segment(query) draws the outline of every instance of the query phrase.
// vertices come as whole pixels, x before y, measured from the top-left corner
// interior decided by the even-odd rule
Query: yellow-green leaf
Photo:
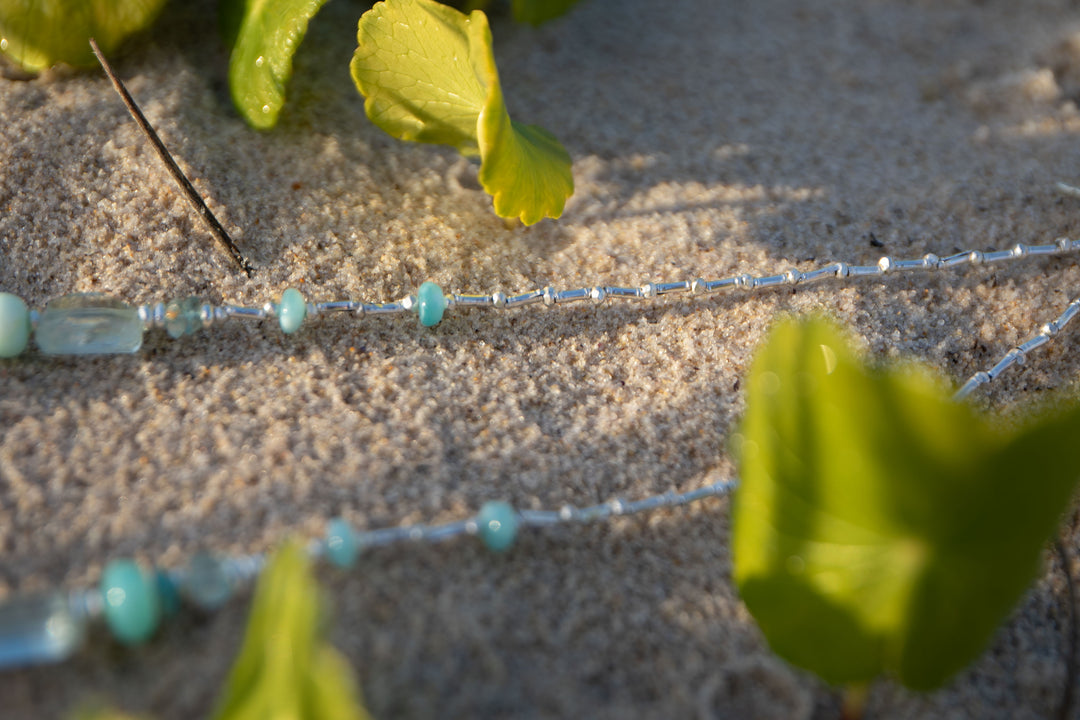
[[[740,431],[740,483],[733,505],[734,578],[747,605],[775,652],[833,683],[860,683],[887,672],[914,689],[934,689],[974,659],[1032,580],[1039,566],[1040,549],[1054,530],[1076,484],[1080,470],[1074,438],[1080,433],[1080,411],[1077,407],[1006,428],[953,401],[928,371],[910,365],[886,370],[869,368],[835,326],[821,320],[779,322],[756,358],[747,383],[747,409]]]
[[[292,59],[307,30],[309,22],[327,0],[227,0],[222,10],[226,39],[232,47],[229,66],[230,91],[236,108],[250,125],[262,130],[275,126],[285,99],[286,85],[292,74]]]
[[[96,66],[96,61],[89,47],[89,40],[92,36],[104,53],[109,54],[128,36],[146,27],[155,19],[166,0],[0,0],[0,50],[26,71],[37,72],[60,62],[81,67]]]
[[[403,140],[452,145],[465,155],[481,156],[480,180],[486,191],[494,197],[495,209],[500,216],[519,218],[528,225],[546,217],[559,217],[573,189],[569,155],[552,135],[542,129],[512,122],[506,110],[493,55],[491,34],[485,14],[477,10],[467,15],[432,0],[384,0],[360,17],[357,48],[351,64],[352,77],[365,99],[365,111],[372,122],[391,135]]]
[[[216,720],[365,720],[369,717],[360,704],[347,662],[321,637],[319,620],[320,606],[319,591],[311,571],[308,557],[300,543],[289,543],[277,552],[259,581],[242,648],[232,670],[215,716]]]

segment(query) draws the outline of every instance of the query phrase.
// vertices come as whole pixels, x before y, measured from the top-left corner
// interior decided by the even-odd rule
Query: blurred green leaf
[[[394,137],[405,140],[451,145],[466,155],[481,155],[480,180],[486,191],[494,197],[496,212],[503,217],[516,217],[530,225],[545,217],[559,217],[573,189],[569,155],[551,134],[539,128],[512,122],[506,110],[493,55],[491,34],[485,14],[477,10],[467,16],[433,0],[385,0],[360,17],[357,49],[351,64],[352,77],[365,99],[365,111],[373,123]]]
[[[285,99],[286,86],[291,75],[293,57],[307,30],[309,22],[327,0],[227,0],[222,7],[225,40],[231,47],[229,70],[230,89],[234,105],[248,123],[259,130],[275,126]]]
[[[518,22],[524,22],[534,25],[539,25],[564,14],[580,0],[512,0],[512,9],[514,17]]]
[[[232,670],[215,716],[216,720],[365,720],[369,717],[360,705],[347,662],[322,638],[319,629],[320,597],[307,554],[299,543],[288,543],[275,554],[259,581],[242,648]]]
[[[740,484],[733,505],[734,578],[743,598],[776,653],[834,683],[859,683],[887,671],[913,689],[935,689],[976,657],[1037,574],[1041,550],[1067,505],[1080,473],[1075,440],[1080,431],[1080,409],[1030,419],[1018,426],[991,425],[966,405],[951,401],[942,387],[927,371],[911,365],[882,371],[866,367],[836,326],[818,320],[779,322],[755,360],[747,384],[747,408],[739,436]]]
[[[82,67],[91,67],[97,64],[89,46],[89,40],[92,36],[105,54],[111,54],[124,39],[152,23],[167,0],[0,0],[0,50],[26,71],[38,72],[60,62]]]

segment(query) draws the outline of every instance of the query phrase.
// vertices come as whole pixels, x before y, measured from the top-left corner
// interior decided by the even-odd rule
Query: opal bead
[[[116,560],[106,565],[101,582],[101,592],[104,603],[104,612],[107,625],[118,640],[126,644],[136,644],[147,640],[157,628],[161,618],[161,605],[155,574],[144,573],[133,560]]]
[[[176,339],[186,334],[191,334],[202,328],[201,307],[203,302],[197,297],[188,297],[183,299],[170,301],[166,306],[164,327],[170,337]]]
[[[183,589],[185,597],[194,605],[202,610],[211,611],[218,609],[226,603],[233,593],[233,586],[221,560],[208,552],[198,552],[190,561],[185,569],[183,580]]]
[[[325,544],[327,559],[336,566],[343,568],[349,568],[354,564],[360,551],[360,544],[355,532],[343,518],[335,518],[328,523]]]
[[[22,299],[10,293],[0,293],[0,358],[12,358],[23,352],[28,345],[31,328],[29,308]]]
[[[62,661],[75,653],[84,643],[86,632],[85,617],[74,613],[66,595],[62,593],[12,598],[0,605],[0,669]]]
[[[282,331],[287,334],[291,334],[297,331],[305,318],[307,309],[306,301],[300,291],[294,288],[288,288],[283,292],[278,310],[278,320]]]
[[[441,288],[435,283],[428,281],[419,286],[416,297],[418,315],[421,324],[426,327],[433,327],[441,321],[447,305],[446,299]]]
[[[510,548],[516,537],[519,523],[517,513],[509,503],[498,501],[484,503],[476,519],[479,535],[489,549],[496,552],[502,552]]]
[[[143,328],[137,309],[118,300],[98,293],[82,293],[63,296],[49,302],[41,316],[34,335],[36,343],[42,352],[50,355],[73,354],[107,354],[134,353],[142,346]]]

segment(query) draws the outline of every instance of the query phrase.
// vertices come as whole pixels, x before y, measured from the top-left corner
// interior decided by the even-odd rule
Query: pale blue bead
[[[17,356],[25,350],[28,344],[31,328],[29,308],[22,299],[10,293],[0,293],[0,358],[11,358]]]
[[[361,548],[356,533],[348,523],[342,518],[335,518],[328,523],[325,543],[327,559],[333,564],[339,567],[348,568],[354,564]]]
[[[157,628],[161,618],[161,609],[156,577],[153,573],[144,573],[135,562],[128,560],[116,560],[107,565],[102,575],[101,590],[106,621],[115,638],[126,644],[135,644],[147,640]]]
[[[447,304],[442,289],[435,283],[427,281],[420,286],[416,294],[418,318],[423,326],[430,327],[437,325],[442,320]]]
[[[300,327],[305,318],[307,309],[306,302],[300,291],[294,288],[288,288],[283,292],[278,309],[278,318],[280,327],[284,333],[289,334],[296,332]]]
[[[13,598],[0,605],[0,669],[55,662],[68,658],[81,647],[85,639],[86,622],[84,617],[73,612],[66,596],[60,593],[45,595],[34,595]]]
[[[67,354],[101,354],[134,353],[142,346],[143,328],[137,309],[118,300],[96,293],[83,293],[64,296],[50,301],[40,318],[34,335],[36,343],[43,353],[52,355]]]
[[[479,535],[489,549],[496,552],[503,552],[511,546],[516,538],[519,523],[516,511],[507,502],[493,501],[484,504],[476,518]]]
[[[183,299],[170,301],[166,306],[164,325],[166,331],[171,338],[176,339],[186,334],[191,334],[202,328],[202,321],[201,312],[202,300],[197,297],[188,297]]]
[[[233,593],[233,585],[221,560],[208,552],[198,552],[190,561],[185,570],[183,578],[183,591],[186,598],[198,608],[209,611],[216,610],[226,603]]]

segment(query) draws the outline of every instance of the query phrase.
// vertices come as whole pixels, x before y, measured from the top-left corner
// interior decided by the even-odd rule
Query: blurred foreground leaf
[[[506,111],[492,49],[492,39],[486,16],[478,10],[466,15],[432,0],[384,0],[363,15],[359,21],[358,46],[351,64],[352,77],[365,99],[365,111],[373,123],[394,137],[404,140],[451,145],[466,155],[481,156],[480,182],[493,199],[497,215],[520,219],[527,225],[546,217],[559,217],[573,189],[570,156],[558,141],[544,129],[513,122]]]
[[[82,67],[91,67],[97,64],[89,46],[89,40],[92,36],[106,55],[110,55],[124,39],[152,23],[167,0],[0,0],[0,50],[26,71],[38,72],[60,62]]]
[[[309,22],[327,0],[227,0],[221,8],[226,42],[232,47],[229,68],[230,91],[236,108],[251,126],[266,130],[275,125],[284,102],[286,85],[292,74],[293,56],[306,33]]]
[[[860,683],[887,671],[913,689],[934,689],[973,660],[1037,574],[1041,549],[1056,527],[1080,475],[1076,438],[1080,432],[1079,409],[1029,419],[1019,427],[994,427],[967,405],[953,402],[927,371],[910,365],[884,371],[868,368],[836,327],[821,320],[780,322],[756,358],[748,382],[746,413],[741,427],[740,484],[733,505],[734,577],[741,595],[776,653],[832,683]]]
[[[368,716],[359,703],[350,668],[344,658],[321,637],[319,622],[320,604],[319,591],[310,568],[310,561],[301,545],[291,542],[278,551],[260,578],[241,651],[232,669],[215,718],[219,720],[367,720]]]

